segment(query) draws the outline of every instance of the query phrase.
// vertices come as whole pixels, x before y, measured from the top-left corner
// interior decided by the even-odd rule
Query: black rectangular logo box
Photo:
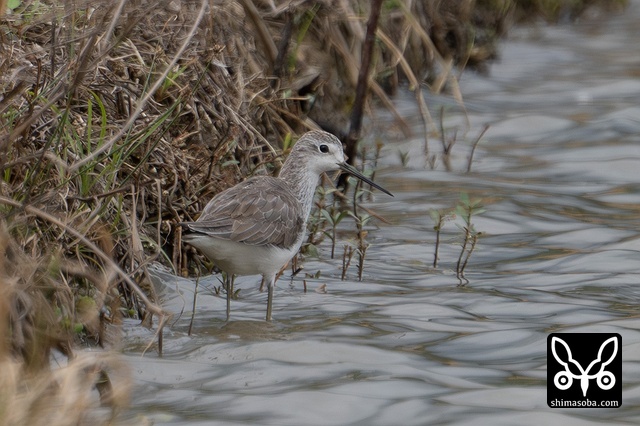
[[[547,343],[547,402],[550,408],[615,408],[622,406],[622,342],[620,334],[614,333],[553,333],[548,336]]]

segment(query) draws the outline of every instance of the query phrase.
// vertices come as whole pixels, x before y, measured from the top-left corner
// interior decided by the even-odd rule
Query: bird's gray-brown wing
[[[271,245],[287,248],[293,245],[302,229],[304,222],[300,204],[281,180],[276,178],[260,176],[251,178],[220,193],[209,202],[196,222],[187,222],[181,223],[188,231],[252,245]]]

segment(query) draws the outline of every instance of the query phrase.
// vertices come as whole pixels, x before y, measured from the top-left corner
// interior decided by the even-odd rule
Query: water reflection
[[[515,31],[488,77],[465,73],[461,83],[472,126],[464,138],[471,142],[484,124],[492,124],[476,152],[471,174],[464,173],[469,152],[463,140],[453,148],[452,172],[426,168],[423,138],[387,144],[377,178],[396,195],[395,201],[375,200],[372,206],[392,223],[370,232],[371,242],[363,282],[357,282],[355,269],[341,282],[340,259],[330,260],[326,246],[320,258],[305,261],[306,272],[321,272],[319,279],[307,279],[309,292],[302,292],[302,278],[279,280],[272,325],[262,321],[266,296],[257,290],[258,278],[240,278],[241,299],[233,303],[232,322],[224,323],[224,301],[213,293],[216,277],[202,281],[192,337],[187,335],[194,283],[162,274],[167,308],[184,313],[167,333],[163,359],[151,353],[138,357],[149,335],[130,337],[127,348],[141,390],[135,395],[134,410],[159,424],[276,424],[280,425],[503,424],[640,424],[640,321],[637,316],[640,239],[637,226],[640,213],[640,123],[637,45],[639,6],[635,1],[626,13],[599,24],[586,22],[577,26]],[[546,406],[546,336],[558,331],[619,332],[623,341],[623,407],[618,409],[552,410]],[[428,210],[449,208],[457,202],[461,191],[482,199],[488,211],[474,219],[475,227],[484,233],[467,269],[468,286],[460,287],[454,273],[459,231],[453,224],[445,228],[438,269],[432,269],[435,236]],[[465,121],[452,107],[446,118],[446,126],[457,126]],[[400,167],[398,150],[410,153],[409,167]],[[398,101],[403,111],[414,108],[409,96]],[[446,100],[432,98],[433,109]],[[313,291],[326,284],[326,294]]]

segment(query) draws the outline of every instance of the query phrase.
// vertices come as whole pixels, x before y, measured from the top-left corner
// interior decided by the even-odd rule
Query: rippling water
[[[137,386],[132,412],[162,425],[261,424],[284,425],[499,424],[640,424],[640,322],[638,315],[640,256],[640,25],[640,4],[636,0],[625,13],[600,22],[584,22],[569,26],[515,29],[486,77],[467,72],[460,81],[471,126],[467,130],[463,113],[445,97],[429,97],[431,112],[446,106],[445,125],[450,135],[457,128],[459,141],[454,145],[451,172],[438,162],[435,168],[425,167],[424,138],[386,142],[376,179],[397,195],[394,199],[378,194],[370,206],[390,222],[370,229],[364,280],[358,283],[355,267],[350,268],[348,281],[340,281],[341,259],[330,259],[328,243],[321,246],[320,259],[306,259],[305,272],[321,272],[320,278],[307,278],[308,292],[303,291],[302,277],[279,279],[274,305],[274,323],[263,322],[267,295],[258,291],[258,277],[240,277],[241,299],[232,304],[232,322],[224,323],[224,300],[212,294],[218,278],[209,276],[200,283],[193,336],[187,336],[194,283],[158,272],[165,286],[163,296],[170,311],[185,312],[166,333],[164,358],[152,353],[139,357],[150,336],[132,327],[127,349]],[[615,409],[550,409],[546,403],[546,339],[551,331],[616,332],[622,335],[623,371],[623,407]],[[429,209],[448,209],[458,202],[461,191],[481,200],[487,211],[472,220],[477,230],[483,233],[466,269],[467,286],[460,286],[454,272],[459,249],[456,238],[461,234],[453,222],[445,224],[438,268],[432,268],[435,235]],[[421,125],[409,93],[397,103],[419,136]],[[485,124],[491,125],[478,146],[470,173],[465,172],[470,145]],[[401,166],[399,152],[409,153],[409,164]],[[439,141],[431,139],[431,153],[438,152]]]

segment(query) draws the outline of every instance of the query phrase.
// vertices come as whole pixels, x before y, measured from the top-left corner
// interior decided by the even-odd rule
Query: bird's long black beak
[[[374,182],[365,176],[360,172],[352,166],[344,162],[338,164],[339,168],[343,171],[365,182],[375,188],[393,197],[393,194],[384,188]]]

